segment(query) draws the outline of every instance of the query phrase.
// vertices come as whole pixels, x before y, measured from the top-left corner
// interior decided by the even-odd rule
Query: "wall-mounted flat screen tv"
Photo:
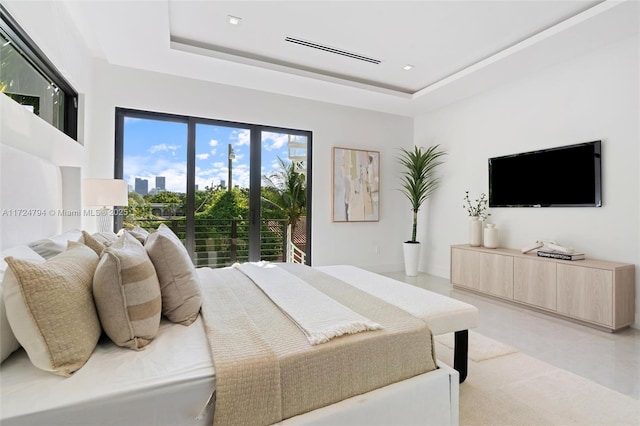
[[[589,142],[497,157],[488,159],[489,173],[489,207],[600,207],[602,203],[601,176],[601,141]]]

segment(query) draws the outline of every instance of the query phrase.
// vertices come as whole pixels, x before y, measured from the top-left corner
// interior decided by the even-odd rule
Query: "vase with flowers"
[[[482,246],[483,223],[481,223],[491,215],[487,210],[488,206],[488,200],[485,193],[481,193],[480,197],[476,199],[472,202],[469,196],[469,191],[465,191],[465,195],[464,199],[465,203],[463,206],[467,211],[470,218],[469,227],[469,245],[474,246]]]

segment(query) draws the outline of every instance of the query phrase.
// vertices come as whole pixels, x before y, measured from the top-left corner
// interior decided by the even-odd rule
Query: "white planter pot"
[[[405,274],[408,276],[418,276],[418,266],[420,254],[421,246],[419,242],[415,243],[405,242],[403,244],[404,259],[405,267]]]

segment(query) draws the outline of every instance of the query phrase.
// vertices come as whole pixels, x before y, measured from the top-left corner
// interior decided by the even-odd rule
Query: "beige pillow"
[[[87,232],[83,230],[82,235],[79,241],[91,248],[100,256],[103,249],[107,247],[114,243],[118,238],[115,233],[111,232],[99,232],[92,235]]]
[[[104,249],[94,276],[93,293],[102,328],[115,344],[137,350],[144,348],[157,335],[161,314],[161,299],[159,282],[154,267],[143,246],[129,233],[125,232],[111,246]]]
[[[98,263],[98,257],[92,250],[80,243],[69,241],[67,250],[44,263],[35,263],[10,257],[5,259],[9,266],[3,284],[7,316],[12,329],[19,342],[25,349],[32,363],[40,369],[65,376],[69,376],[84,365],[91,355],[101,334],[101,330],[91,292],[91,284],[94,272]]]
[[[125,229],[125,231],[129,233],[137,239],[141,244],[145,244],[146,240],[148,237],[150,233],[145,229],[137,225],[130,229]]]
[[[0,284],[0,361],[4,361],[9,355],[20,347],[20,345],[13,332],[8,321],[2,289],[4,285]],[[10,256],[15,258],[32,261],[40,264],[46,260],[26,245],[14,247],[4,250],[0,254],[0,283],[3,281],[4,274],[8,267],[7,263],[3,259]]]
[[[172,230],[162,223],[156,231],[149,235],[145,244],[145,248],[155,267],[159,279],[162,297],[162,312],[172,322],[189,325],[195,321],[199,313],[201,305],[201,299],[199,277],[185,247]]]
[[[83,230],[81,238],[78,241],[82,243],[93,250],[99,256],[101,255],[102,251],[105,247],[105,245],[91,236],[89,233]]]

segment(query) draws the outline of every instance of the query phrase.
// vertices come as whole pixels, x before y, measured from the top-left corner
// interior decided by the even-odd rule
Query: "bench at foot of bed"
[[[455,339],[454,354],[454,369],[459,372],[461,384],[466,378],[468,362],[468,330],[477,326],[478,322],[478,309],[470,304],[409,284],[381,275],[349,265],[333,265],[313,267],[319,270],[342,280],[389,303],[397,306],[409,313],[424,320],[429,326],[434,336],[454,332]]]

